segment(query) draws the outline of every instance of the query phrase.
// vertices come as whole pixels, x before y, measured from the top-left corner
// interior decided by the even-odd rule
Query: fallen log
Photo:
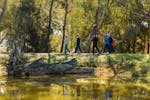
[[[25,73],[27,76],[30,75],[42,75],[57,74],[79,74],[84,73],[82,74],[87,73],[92,73],[94,72],[94,68],[78,68],[77,65],[77,60],[75,59],[73,59],[69,61],[57,63],[49,64],[44,63],[44,60],[41,58],[37,60],[30,64],[26,67]]]
[[[49,64],[44,63],[43,59],[39,58],[41,59],[39,59],[35,61],[29,65],[28,66],[26,69],[26,73],[29,73],[31,75],[43,75],[54,74],[58,74],[65,73],[67,71],[74,69],[77,65],[77,60],[75,59],[73,59],[69,61],[57,63]]]

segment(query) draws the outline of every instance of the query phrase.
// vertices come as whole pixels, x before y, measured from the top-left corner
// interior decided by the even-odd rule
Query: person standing
[[[113,53],[114,51],[114,47],[113,47],[115,43],[111,35],[109,35],[110,47],[110,52]]]
[[[64,53],[67,54],[67,52],[71,52],[70,51],[68,48],[69,40],[67,35],[66,34],[65,40],[65,44]]]
[[[97,45],[98,43],[98,39],[96,35],[97,34],[95,34],[92,40],[93,42],[93,55],[94,53],[94,49],[96,48],[99,53],[100,53],[99,49]]]
[[[108,35],[105,35],[104,40],[105,44],[103,52],[107,51],[105,50],[107,49],[110,54],[111,50],[110,46],[111,48],[110,43],[110,39]]]
[[[82,54],[82,51],[80,47],[80,39],[78,35],[77,36],[76,43],[75,54],[78,50],[79,49]]]

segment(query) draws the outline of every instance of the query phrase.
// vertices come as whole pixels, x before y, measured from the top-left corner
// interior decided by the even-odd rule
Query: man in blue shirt
[[[105,52],[106,48],[110,54],[111,51],[110,46],[110,39],[108,35],[105,35],[104,40],[105,44],[103,52],[104,51]]]

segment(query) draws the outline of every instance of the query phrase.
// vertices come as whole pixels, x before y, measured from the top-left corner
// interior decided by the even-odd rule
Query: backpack
[[[112,46],[115,46],[115,40],[112,39]]]

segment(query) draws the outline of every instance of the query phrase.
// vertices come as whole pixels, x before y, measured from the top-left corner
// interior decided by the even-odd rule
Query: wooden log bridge
[[[43,62],[45,61],[41,58],[37,60],[28,65],[25,69],[25,74],[28,75],[42,75],[57,74],[77,74],[81,73],[79,74],[84,73],[82,74],[87,73],[92,73],[94,72],[94,68],[78,68],[77,65],[77,61],[76,59],[72,59],[69,61],[57,63],[49,64]]]

